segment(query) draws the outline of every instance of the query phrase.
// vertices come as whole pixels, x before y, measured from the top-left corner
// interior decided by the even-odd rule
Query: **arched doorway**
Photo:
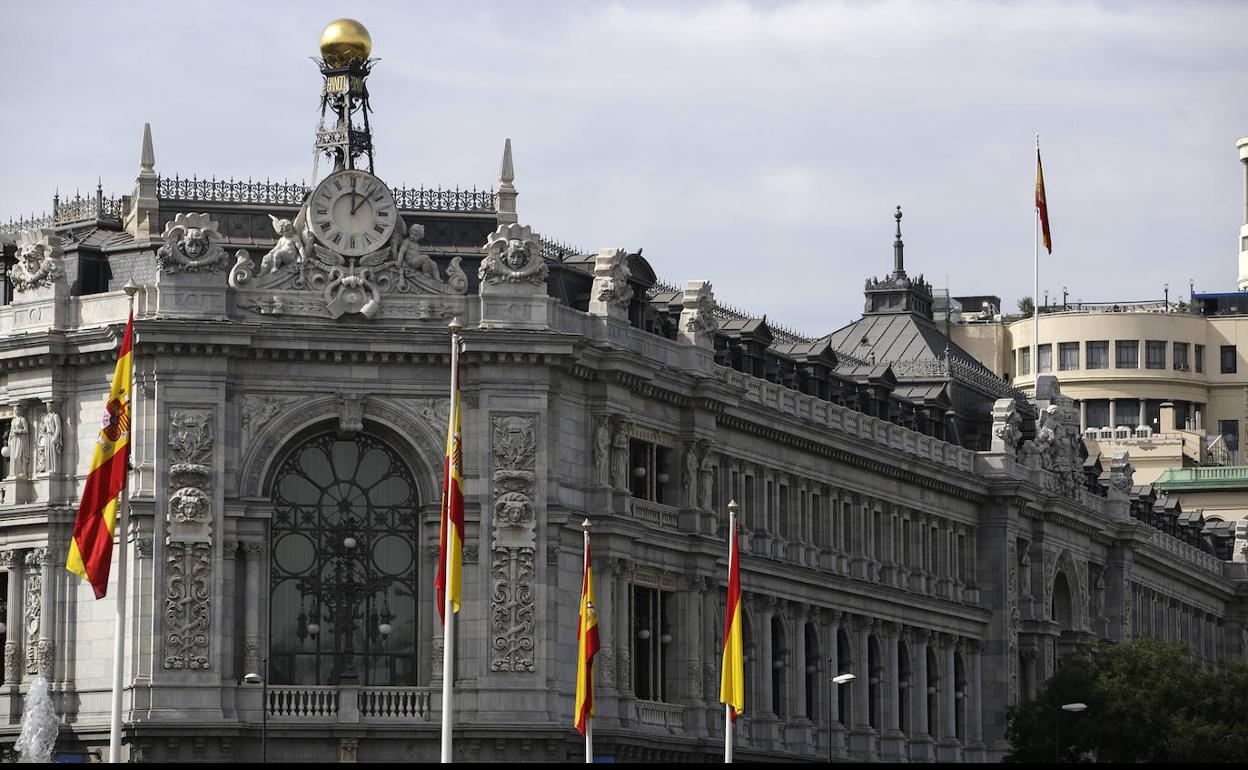
[[[410,467],[388,443],[363,433],[346,438],[327,431],[311,436],[289,451],[278,466],[272,486],[269,678],[273,684],[335,685],[349,680],[372,686],[416,685],[418,490]]]

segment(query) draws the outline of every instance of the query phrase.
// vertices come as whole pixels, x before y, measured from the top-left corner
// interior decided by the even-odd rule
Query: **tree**
[[[1027,296],[1017,301],[1017,309],[1026,317],[1030,317],[1034,312],[1034,302],[1031,296]]]
[[[1064,658],[1060,668],[1034,700],[1009,710],[1007,732],[1011,749],[1005,761],[1018,762],[1074,762],[1091,756],[1102,762],[1237,762],[1248,756],[1248,732],[1236,724],[1248,708],[1248,664],[1236,662],[1213,665],[1195,659],[1185,645],[1169,645],[1148,639],[1132,644],[1115,645],[1107,643]],[[1088,705],[1083,713],[1063,712],[1061,705],[1076,702]]]

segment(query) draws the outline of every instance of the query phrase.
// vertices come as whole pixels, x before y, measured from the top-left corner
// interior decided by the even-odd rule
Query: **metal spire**
[[[900,224],[903,215],[901,209],[900,205],[897,205],[895,214],[896,228],[894,247],[894,259],[895,263],[894,272],[895,277],[905,276],[903,250],[904,252],[904,246],[901,235]]]

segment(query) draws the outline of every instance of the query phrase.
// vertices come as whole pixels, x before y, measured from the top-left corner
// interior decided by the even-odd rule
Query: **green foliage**
[[[1009,710],[1008,737],[1012,748],[1006,762],[1054,762],[1056,739],[1060,728],[1060,762],[1085,761],[1092,757],[1101,762],[1241,762],[1248,757],[1248,732],[1235,724],[1248,710],[1248,664],[1240,662],[1211,666],[1193,658],[1185,645],[1168,645],[1149,639],[1128,645],[1106,644],[1063,659],[1061,667],[1033,701]],[[1060,705],[1077,702],[1087,704],[1087,710],[1079,713],[1063,712]]]
[[[1017,309],[1026,317],[1030,317],[1034,312],[1034,302],[1032,297],[1027,296],[1017,301]]]

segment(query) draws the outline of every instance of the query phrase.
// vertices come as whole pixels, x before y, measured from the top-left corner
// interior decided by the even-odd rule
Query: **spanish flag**
[[[597,610],[595,605],[592,575],[590,548],[587,533],[585,545],[584,572],[579,614],[578,633],[578,660],[575,714],[575,725],[579,733],[584,737],[589,719],[594,715],[593,661],[600,647]]]
[[[720,701],[730,707],[730,714],[733,721],[744,710],[744,679],[742,622],[741,618],[738,537],[735,520],[733,516],[729,562],[729,574],[722,659]]]
[[[460,401],[458,354],[459,339],[457,334],[452,341],[452,393],[448,425],[441,513],[439,563],[436,581],[437,605],[442,622],[446,623],[445,610],[448,589],[453,612],[457,613],[461,605],[462,583],[462,561],[464,534],[464,506],[463,483],[462,440],[460,421]],[[448,547],[450,555],[448,575]]]
[[[1037,170],[1035,196],[1035,206],[1041,223],[1043,242],[1048,253],[1052,254],[1052,249],[1049,219],[1047,207],[1043,173],[1039,148],[1037,143]]]
[[[126,484],[129,463],[131,411],[131,362],[133,338],[133,315],[131,311],[125,330],[106,406],[106,413],[93,455],[69,546],[66,568],[91,583],[97,600],[106,596],[118,510],[118,498]]]

